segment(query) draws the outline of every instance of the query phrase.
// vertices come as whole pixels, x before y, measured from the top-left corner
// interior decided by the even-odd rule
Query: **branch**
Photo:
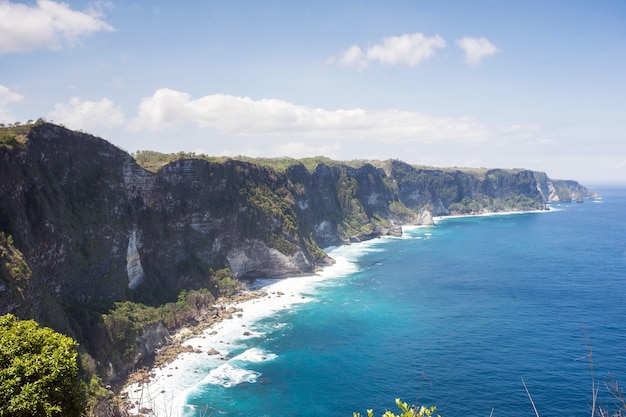
[[[534,410],[536,417],[540,417],[539,415],[536,407],[529,391],[530,390],[528,390],[523,378],[521,380],[527,394],[530,400]]]

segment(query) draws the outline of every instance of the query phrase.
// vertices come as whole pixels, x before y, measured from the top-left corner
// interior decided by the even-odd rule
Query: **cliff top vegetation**
[[[367,163],[389,172],[391,163],[399,160],[378,160],[356,159],[348,161],[336,160],[323,156],[317,156],[300,158],[282,157],[251,157],[240,155],[231,157],[225,156],[212,156],[202,153],[180,151],[176,153],[164,153],[148,150],[139,150],[131,155],[141,167],[151,172],[156,172],[164,166],[178,160],[191,158],[207,160],[211,162],[222,163],[228,160],[234,160],[246,162],[266,167],[278,172],[284,172],[291,166],[302,164],[311,172],[321,163],[329,166],[340,165],[356,168],[360,168]],[[479,179],[483,179],[491,168],[481,167],[437,167],[428,165],[410,164],[414,168],[418,169],[448,172],[460,171],[475,176]],[[515,173],[523,170],[521,167],[512,169],[504,169],[508,172]]]
[[[279,172],[283,172],[291,166],[298,164],[302,164],[310,171],[314,170],[317,165],[321,163],[332,166],[337,164],[346,165],[357,168],[370,161],[361,160],[345,161],[337,161],[327,157],[321,156],[309,157],[297,159],[288,157],[262,158],[257,158],[240,155],[231,157],[223,156],[211,156],[203,153],[199,154],[192,152],[163,153],[147,150],[139,150],[131,155],[142,168],[152,172],[156,172],[164,166],[172,162],[182,159],[193,158],[206,160],[212,162],[222,163],[229,160],[236,160],[256,164],[273,170]]]
[[[31,129],[35,126],[44,123],[43,119],[39,119],[36,121],[30,120],[24,124],[18,122],[11,124],[0,123],[0,147],[7,147],[11,148],[16,147],[23,147],[27,141],[27,137]]]

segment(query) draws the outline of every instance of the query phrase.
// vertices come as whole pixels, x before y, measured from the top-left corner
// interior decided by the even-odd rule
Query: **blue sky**
[[[100,136],[126,150],[192,151],[215,155],[286,156],[296,157],[322,155],[337,159],[400,159],[410,163],[447,167],[527,168],[544,171],[553,178],[573,178],[590,185],[626,181],[626,1],[531,0],[521,1],[344,1],[340,2],[286,1],[114,1],[100,2],[43,0],[23,2],[0,0],[0,122],[7,123],[42,118]]]

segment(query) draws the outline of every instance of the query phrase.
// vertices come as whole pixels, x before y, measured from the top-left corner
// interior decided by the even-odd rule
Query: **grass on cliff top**
[[[27,137],[33,127],[39,124],[44,123],[42,119],[40,119],[35,122],[31,120],[24,124],[18,122],[11,124],[0,123],[0,147],[12,148],[17,147],[23,148],[27,141]]]
[[[162,153],[148,150],[139,150],[131,155],[140,166],[145,169],[152,172],[156,172],[164,166],[172,162],[182,159],[187,159],[192,158],[206,160],[212,162],[223,163],[229,160],[233,160],[251,163],[272,169],[278,172],[283,172],[292,165],[303,164],[309,171],[313,171],[319,163],[331,166],[340,164],[358,168],[371,161],[362,160],[344,161],[337,161],[323,156],[309,157],[298,159],[286,157],[266,158],[256,158],[240,155],[232,157],[220,156],[211,156],[204,154],[197,154],[194,152]]]
[[[389,173],[391,164],[395,160],[376,160],[356,159],[348,161],[335,160],[324,156],[307,157],[298,159],[289,157],[257,158],[240,155],[231,157],[221,156],[211,156],[204,154],[197,154],[193,152],[163,153],[146,150],[139,150],[131,155],[141,167],[151,172],[156,172],[164,166],[176,160],[194,158],[219,163],[223,163],[229,160],[243,161],[265,167],[278,172],[284,172],[288,168],[302,163],[310,173],[320,164],[324,164],[328,166],[340,165],[359,168],[366,164],[370,164]],[[409,164],[417,169],[450,172],[458,171],[475,176],[480,179],[484,179],[487,173],[491,168],[482,167],[478,168],[466,167],[436,167],[427,165]],[[507,169],[504,171],[515,172],[521,171],[523,169]]]

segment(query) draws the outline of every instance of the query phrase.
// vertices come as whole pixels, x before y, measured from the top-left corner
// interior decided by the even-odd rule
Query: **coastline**
[[[489,212],[477,214],[464,214],[460,215],[438,216],[433,216],[433,220],[435,225],[439,222],[451,219],[473,218],[476,217],[486,217],[499,216],[512,215],[533,214],[548,213],[557,211],[559,210],[551,207],[548,207],[544,210],[513,211]]]
[[[266,293],[252,289],[242,289],[241,291],[232,296],[218,298],[213,305],[214,307],[212,316],[206,315],[199,319],[199,323],[195,325],[190,325],[181,327],[171,334],[171,342],[167,345],[160,348],[154,353],[154,357],[152,362],[149,366],[145,366],[130,373],[121,385],[123,391],[128,386],[134,383],[141,382],[149,382],[154,369],[161,368],[167,365],[178,357],[182,353],[195,351],[192,346],[185,345],[186,340],[201,336],[204,331],[209,328],[217,325],[224,320],[231,319],[235,314],[239,314],[241,310],[238,306],[247,301],[262,297],[267,295]]]
[[[340,256],[333,255],[337,264],[324,267],[318,274],[278,279],[258,279],[257,284],[230,300],[219,300],[215,305],[230,314],[215,322],[201,323],[195,332],[189,327],[181,329],[172,336],[172,344],[159,351],[151,369],[141,370],[128,378],[120,394],[126,403],[127,410],[132,414],[147,414],[170,417],[182,415],[189,394],[200,385],[220,385],[228,387],[245,382],[255,383],[259,374],[229,367],[229,362],[245,355],[247,360],[254,362],[273,360],[273,354],[254,348],[244,349],[246,340],[263,337],[265,332],[257,330],[253,324],[280,311],[286,311],[297,305],[314,301],[309,292],[320,282],[333,277],[344,276],[353,270],[350,262]],[[533,213],[545,213],[558,210],[519,211],[433,217],[435,225],[403,225],[402,230],[433,227],[440,222],[451,219]],[[373,245],[379,238],[326,249],[329,254],[339,252],[342,248]]]
[[[132,414],[153,414],[157,416],[169,416],[181,415],[182,408],[186,391],[199,383],[205,376],[200,374],[194,368],[208,358],[218,366],[218,362],[223,362],[239,339],[250,338],[258,335],[246,329],[252,318],[259,316],[261,306],[266,306],[268,313],[287,297],[295,297],[295,293],[286,293],[270,286],[264,291],[257,291],[257,296],[244,301],[224,303],[223,308],[232,313],[228,318],[208,325],[197,335],[188,328],[183,328],[172,337],[172,344],[163,349],[173,351],[173,354],[159,357],[164,352],[158,352],[155,364],[151,369],[140,371],[129,378],[121,394],[126,402],[126,408]]]

